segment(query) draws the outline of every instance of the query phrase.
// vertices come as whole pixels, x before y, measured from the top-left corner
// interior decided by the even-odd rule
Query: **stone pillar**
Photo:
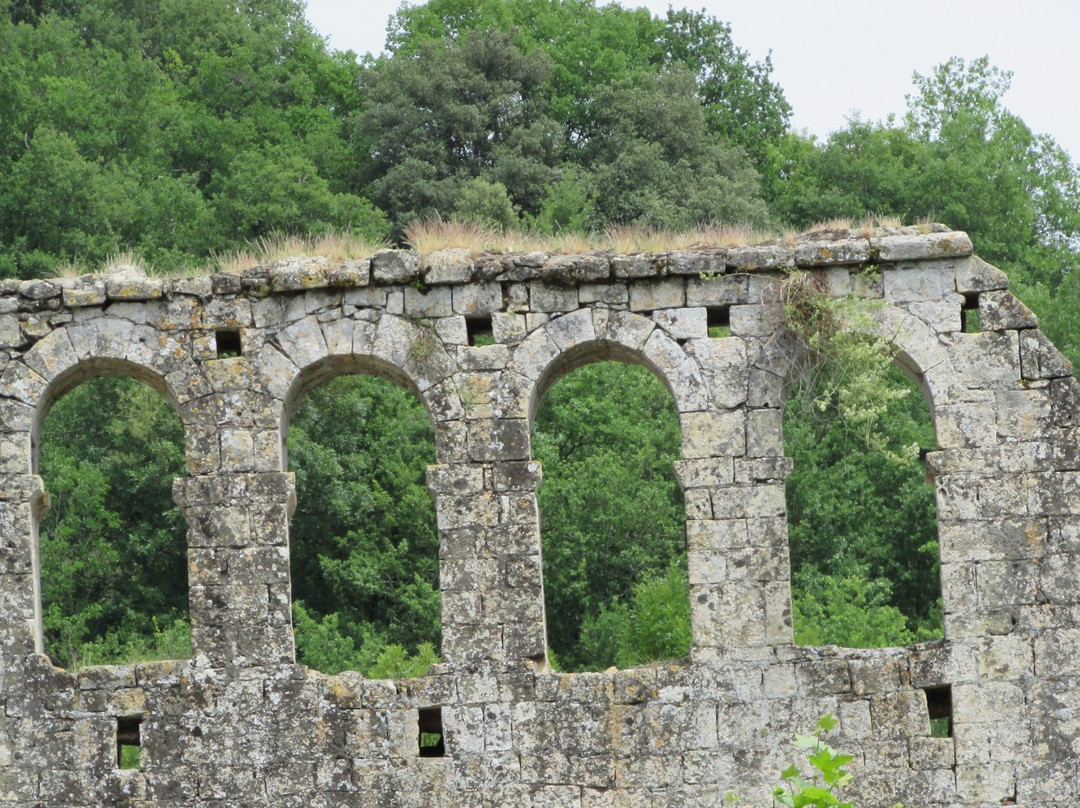
[[[542,477],[538,461],[510,461],[429,466],[428,485],[435,499],[440,541],[440,587],[442,595],[443,655],[446,662],[493,660],[509,661],[545,658],[546,642],[538,509],[535,493]]]
[[[773,647],[792,645],[790,570],[786,525],[786,505],[783,481],[790,472],[790,461],[782,456],[780,409],[776,408],[685,413],[682,418],[684,460],[675,462],[676,474],[684,491],[687,517],[686,527],[694,654],[698,660],[749,659],[771,655]]]
[[[281,471],[280,408],[245,356],[206,360],[202,367],[215,393],[190,406],[187,457],[189,477],[174,482],[174,499],[183,510],[188,523],[189,596],[194,654],[205,654],[216,667],[248,667],[293,663],[295,658],[291,614],[291,589],[287,523],[295,503],[295,476]]]
[[[27,654],[43,652],[41,625],[40,569],[37,521],[49,505],[42,478],[35,474],[7,474],[0,484],[0,655],[13,658]]]
[[[206,654],[214,665],[243,667],[293,663],[294,649],[291,619],[291,590],[288,543],[288,518],[295,503],[294,476],[290,473],[219,474],[176,480],[173,498],[184,511],[188,524],[189,596],[194,654]]]

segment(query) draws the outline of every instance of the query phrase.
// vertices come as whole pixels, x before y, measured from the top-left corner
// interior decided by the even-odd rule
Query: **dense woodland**
[[[781,232],[840,217],[929,218],[969,232],[980,255],[1008,272],[1013,289],[1038,313],[1043,330],[1076,362],[1080,356],[1080,171],[1051,138],[1035,134],[1002,104],[1011,75],[984,60],[953,59],[914,79],[906,110],[881,122],[855,119],[823,141],[789,127],[790,109],[768,63],[751,61],[726,24],[701,12],[670,10],[665,17],[588,0],[439,0],[402,7],[389,21],[386,54],[377,58],[331,51],[306,22],[300,0],[0,0],[0,277],[32,278],[62,271],[91,271],[116,254],[131,253],[154,272],[214,266],[217,258],[268,234],[337,232],[401,242],[410,223],[439,215],[544,233],[600,231],[617,224],[678,230],[721,221]],[[550,642],[563,669],[599,668],[681,656],[688,648],[688,611],[681,496],[670,466],[680,450],[671,396],[647,370],[602,362],[573,372],[551,389],[534,423],[534,454],[545,466],[541,502]],[[300,660],[326,671],[354,668],[376,675],[416,673],[434,660],[439,641],[438,544],[423,469],[434,457],[430,420],[415,397],[381,380],[345,376],[310,393],[289,427],[290,467],[298,476],[299,505],[291,526],[295,621]],[[184,520],[170,500],[170,479],[183,473],[182,429],[167,403],[137,381],[99,380],[82,385],[59,402],[46,421],[39,467],[54,502],[41,524],[46,650],[63,665],[188,652]],[[879,380],[884,410],[867,429],[851,428],[823,374],[792,390],[785,417],[785,453],[796,461],[787,495],[798,642],[880,646],[941,636],[934,501],[913,447],[934,445],[926,404],[899,371]]]

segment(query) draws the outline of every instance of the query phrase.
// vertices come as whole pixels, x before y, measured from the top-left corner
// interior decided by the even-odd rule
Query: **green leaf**
[[[817,729],[825,733],[834,729],[839,725],[839,720],[831,714],[826,714],[820,718],[817,724]]]

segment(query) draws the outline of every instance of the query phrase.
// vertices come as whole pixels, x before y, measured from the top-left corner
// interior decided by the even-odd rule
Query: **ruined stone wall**
[[[1034,316],[1007,291],[1004,275],[976,258],[965,235],[928,228],[808,237],[795,243],[650,255],[485,256],[383,252],[362,261],[289,260],[235,275],[161,280],[133,274],[0,284],[0,806],[510,806],[716,806],[730,789],[763,806],[777,771],[793,760],[789,739],[828,711],[841,719],[834,745],[855,752],[860,806],[1075,806],[1079,774],[1080,672],[1078,389],[1068,364],[1037,330]],[[761,302],[776,279],[795,266],[822,273],[832,294],[882,298],[873,316],[929,399],[938,441],[926,460],[937,490],[945,640],[904,649],[852,650],[792,646],[781,408],[784,378],[793,348]],[[609,358],[646,365],[670,388],[680,416],[693,643],[687,662],[587,675],[548,671],[537,493],[542,468],[530,458],[530,420],[544,391],[563,373],[589,361]],[[305,391],[339,373],[383,375],[418,393],[435,424],[437,462],[427,473],[439,527],[444,662],[418,680],[377,682],[350,673],[328,677],[294,664],[287,522],[296,497],[282,448],[289,417]],[[36,469],[36,436],[52,402],[86,378],[117,373],[142,379],[170,399],[185,425],[187,473],[173,488],[188,524],[193,659],[66,672],[42,655],[36,521],[47,502]],[[116,739],[138,727],[141,769],[117,769]],[[418,729],[441,725],[446,746],[442,757],[419,756]],[[953,738],[931,738],[928,714],[952,711]],[[490,327],[496,344],[472,347],[470,333]],[[981,330],[965,334],[962,317],[977,307]],[[730,322],[730,336],[709,338],[709,322]]]

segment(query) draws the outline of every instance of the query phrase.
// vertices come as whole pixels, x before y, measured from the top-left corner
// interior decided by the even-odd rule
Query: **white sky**
[[[988,54],[992,64],[1014,72],[1012,88],[1003,101],[1036,132],[1051,134],[1078,162],[1080,154],[1080,0],[1028,0],[1024,3],[1001,0],[901,0],[897,3],[862,0],[685,0],[671,5],[701,9],[731,24],[735,43],[760,60],[772,49],[774,76],[793,108],[792,124],[822,136],[841,128],[854,109],[872,121],[905,111],[905,94],[912,92],[911,72],[929,73],[933,66],[957,55],[969,60]],[[387,19],[399,6],[399,0],[308,0],[308,18],[334,49],[377,53],[383,49]],[[623,0],[622,5],[650,8],[658,16],[667,12],[668,0]]]

